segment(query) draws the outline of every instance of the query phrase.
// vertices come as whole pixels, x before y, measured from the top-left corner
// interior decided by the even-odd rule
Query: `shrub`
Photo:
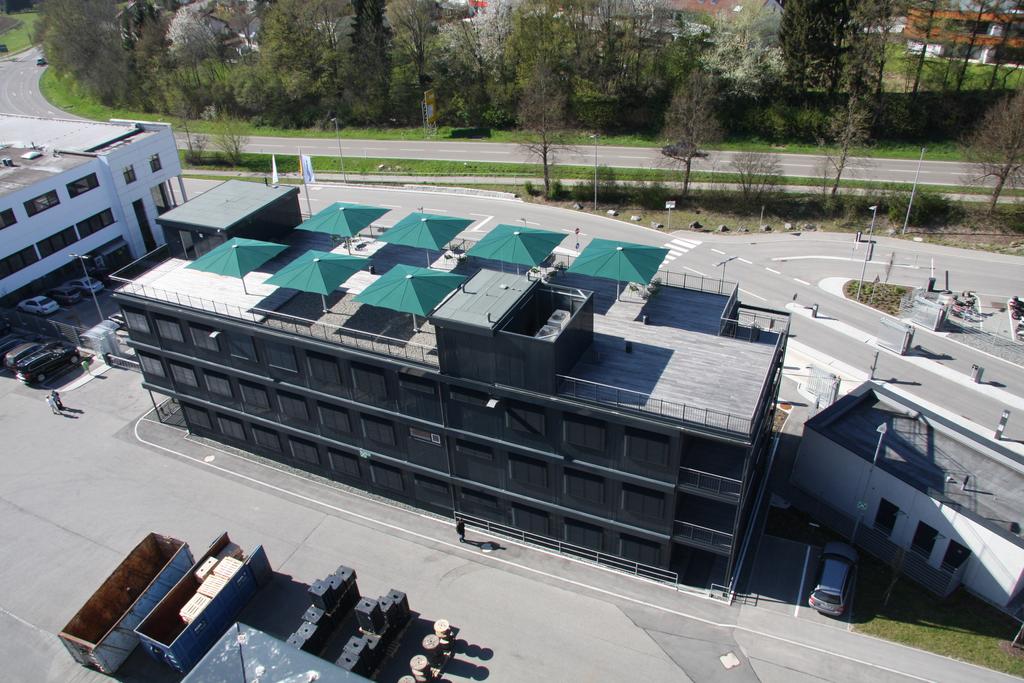
[[[535,196],[540,193],[536,191],[534,185],[532,181],[528,180],[524,182],[524,190],[528,196]]]

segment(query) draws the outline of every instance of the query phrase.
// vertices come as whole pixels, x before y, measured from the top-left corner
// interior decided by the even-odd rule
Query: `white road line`
[[[762,301],[767,301],[767,299],[759,295],[753,293],[747,290],[740,288],[740,292],[758,299]]]
[[[765,270],[774,274],[781,274],[780,271],[775,270],[771,268],[767,268],[766,266]]]
[[[410,152],[426,152],[427,150],[408,148],[401,148],[397,151]]]
[[[642,600],[492,555],[484,556],[460,544],[445,541],[374,518],[351,511],[226,468],[185,454],[144,439],[138,434],[138,426],[145,419],[145,415],[136,421],[133,433],[139,442],[250,483],[311,504],[434,544],[447,547],[451,551],[471,554],[477,561],[498,563],[608,597],[638,605],[717,628],[748,633],[789,645],[802,648],[922,682],[929,683],[928,679],[885,666],[753,628],[732,623],[723,623]],[[202,444],[209,449],[306,481],[310,480],[297,474],[286,472],[220,449]],[[519,543],[512,539],[502,537],[502,541],[511,543],[535,552],[540,552],[567,561],[591,565],[587,563]],[[342,495],[350,495],[382,504],[378,501],[347,491]],[[407,513],[429,520],[437,521],[433,518],[403,509]],[[654,586],[669,588],[653,582],[647,582]],[[942,659],[949,659],[939,655],[927,653]],[[593,567],[610,572],[615,570]],[[906,647],[894,643],[895,647]]]
[[[794,612],[793,616],[798,617],[800,607],[805,586],[807,570],[812,546],[808,545],[806,551],[805,558],[798,595],[796,597]]]
[[[719,250],[714,248],[711,248],[711,251],[721,255],[725,255],[725,252]]]
[[[739,257],[736,259],[743,263],[750,265],[753,263],[745,258]]]
[[[687,266],[684,266],[685,269],[690,271],[703,277],[708,277],[703,273]]]
[[[807,286],[811,286],[811,283],[808,282],[804,280],[797,278],[793,278],[794,280],[795,281],[799,283]]]
[[[667,254],[664,260],[666,261],[670,261],[674,260],[678,257],[677,256],[672,254]]]
[[[422,212],[429,213],[446,213],[450,210],[444,209],[424,207]]]
[[[695,248],[701,244],[701,241],[690,240],[679,238],[671,240],[670,244],[674,244],[680,246],[684,248],[691,249]]]
[[[491,216],[487,214],[473,213],[469,213],[469,215],[481,217],[484,218],[489,217]]]
[[[473,232],[477,232],[487,224],[491,220],[495,217],[493,216],[489,216],[480,222],[469,231]]]

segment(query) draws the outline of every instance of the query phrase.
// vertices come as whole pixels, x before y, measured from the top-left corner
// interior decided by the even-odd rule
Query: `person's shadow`
[[[506,549],[495,541],[478,541],[466,539],[463,543],[474,546],[479,548],[485,552],[491,552]]]
[[[65,413],[84,414],[84,410],[71,408],[65,406],[65,407],[61,409],[61,413]]]

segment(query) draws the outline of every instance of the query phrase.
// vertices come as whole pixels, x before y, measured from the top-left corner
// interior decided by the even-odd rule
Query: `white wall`
[[[899,507],[900,512],[890,538],[894,543],[909,549],[918,523],[923,522],[936,529],[940,535],[929,558],[929,564],[939,567],[951,539],[970,549],[972,555],[962,577],[963,584],[976,594],[997,605],[1005,605],[1024,582],[1024,548],[923,493],[845,449],[813,430],[807,428],[791,476],[792,482],[854,519],[862,515],[861,523],[873,526],[880,502],[883,497]],[[857,509],[857,501],[864,501],[867,506],[863,513]]]

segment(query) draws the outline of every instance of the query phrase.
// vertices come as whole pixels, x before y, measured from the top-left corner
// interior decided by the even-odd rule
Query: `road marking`
[[[450,212],[446,209],[434,208],[424,207],[421,211],[428,213],[445,213]]]
[[[741,257],[737,257],[737,261],[738,260],[743,263],[750,265],[752,264],[752,262],[746,259]]]
[[[793,616],[798,617],[800,607],[801,607],[802,598],[805,586],[807,570],[812,546],[808,545],[806,550],[805,559],[801,576],[800,588],[795,602],[796,603]]]
[[[708,277],[703,273],[687,266],[684,266],[685,269],[690,271],[703,277]]]
[[[701,241],[687,239],[681,238],[676,238],[671,240],[670,244],[674,244],[687,249],[691,249],[695,248],[701,244]]]
[[[473,213],[469,213],[469,215],[485,218],[490,216],[487,214]]]
[[[927,679],[879,664],[749,627],[733,623],[723,623],[619,593],[506,559],[490,555],[485,561],[501,564],[608,597],[627,602],[717,628],[747,633],[883,671],[928,683]],[[242,473],[188,455],[142,438],[138,431],[139,424],[146,418],[147,413],[136,421],[133,432],[136,440],[149,446],[292,498],[308,503],[375,525],[462,553],[470,553],[479,560],[482,556],[462,545],[446,541],[340,507],[287,489]],[[594,566],[585,562],[523,544],[502,536],[503,542],[508,542],[535,552],[539,552],[567,561],[610,572],[615,570]],[[304,476],[280,470],[233,453],[204,444],[198,444],[238,459],[308,482],[313,481]],[[333,490],[338,493],[385,505],[381,502],[352,492]],[[932,653],[924,653],[940,659],[976,667],[971,664]],[[399,508],[393,508],[427,520],[438,521],[432,517]],[[675,591],[671,587],[637,578],[651,585]],[[907,647],[894,643],[885,643],[898,648]],[[872,637],[852,634],[863,639]]]
[[[759,295],[753,293],[747,290],[740,288],[739,291],[743,293],[758,299],[762,301],[767,301],[767,299]]]
[[[725,252],[719,250],[714,248],[711,248],[711,251],[721,255],[725,255]]]
[[[426,150],[418,149],[406,148],[401,148],[397,151],[412,152],[418,152],[420,153],[428,151]]]
[[[792,278],[797,282],[806,286],[811,286],[811,283],[808,282],[804,280],[797,278]]]
[[[677,257],[676,255],[669,253],[671,254],[666,255],[665,259],[664,260],[669,262],[676,259]]]
[[[485,225],[495,217],[493,216],[488,216],[481,221],[469,231],[473,232],[478,232]]]
[[[781,272],[773,269],[771,268],[766,267],[765,269],[769,272],[773,273],[774,274],[780,274],[781,276]]]

